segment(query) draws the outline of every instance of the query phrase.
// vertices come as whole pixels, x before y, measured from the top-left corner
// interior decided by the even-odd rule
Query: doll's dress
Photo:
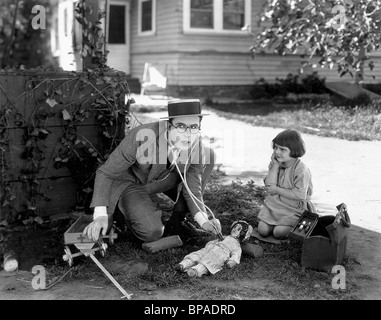
[[[224,238],[224,240],[220,241],[218,239],[208,242],[205,247],[197,251],[191,253],[184,257],[184,260],[189,259],[195,263],[199,263],[205,266],[211,274],[215,274],[222,269],[228,260],[232,260],[239,264],[242,252],[241,245],[237,239],[229,235]]]

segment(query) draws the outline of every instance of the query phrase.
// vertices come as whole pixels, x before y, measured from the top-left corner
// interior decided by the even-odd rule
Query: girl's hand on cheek
[[[276,159],[275,154],[275,152],[273,152],[271,156],[271,160],[269,165],[269,169],[270,169],[274,166],[279,166],[280,164],[280,162]]]
[[[272,154],[272,160],[275,164],[280,165],[280,162],[276,159],[275,150]]]

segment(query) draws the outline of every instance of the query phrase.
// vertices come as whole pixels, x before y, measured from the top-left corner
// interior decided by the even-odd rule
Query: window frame
[[[107,4],[106,15],[106,19],[102,19],[101,22],[102,27],[106,41],[108,47],[109,45],[113,46],[126,46],[126,45],[130,46],[130,36],[129,32],[130,28],[129,23],[129,13],[130,7],[129,3],[122,0],[112,0],[105,3]],[[125,7],[125,41],[127,42],[118,44],[114,43],[109,44],[109,31],[110,25],[109,27],[110,15],[110,5],[120,5]],[[105,24],[106,22],[107,26]]]
[[[127,27],[128,21],[128,6],[126,2],[116,1],[111,1],[108,5],[108,14],[107,39],[107,43],[108,45],[119,46],[127,45],[129,36],[128,33],[128,25]],[[124,7],[124,19],[125,17],[124,26],[124,37],[125,35],[124,43],[113,43],[109,42],[110,30],[110,24],[111,6],[115,6]]]
[[[156,0],[139,0],[138,3],[138,35],[141,36],[146,36],[155,35],[156,33]],[[142,31],[142,6],[144,2],[148,2],[146,1],[152,1],[152,18],[151,22],[152,26],[152,30],[146,31]]]
[[[191,20],[191,0],[183,0],[183,30],[185,34],[243,34],[243,33],[247,34],[247,31],[237,30],[233,30],[223,29],[223,1],[219,0],[213,0],[213,12],[214,28],[193,28],[190,26]],[[245,0],[245,25],[249,25],[249,31],[250,31],[252,11],[252,0]]]

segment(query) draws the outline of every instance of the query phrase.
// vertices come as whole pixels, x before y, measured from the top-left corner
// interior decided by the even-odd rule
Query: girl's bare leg
[[[288,235],[292,229],[292,227],[288,226],[275,226],[274,231],[273,229],[274,238],[279,239],[285,239]]]
[[[259,221],[258,227],[258,231],[261,236],[266,237],[270,235],[273,232],[274,226],[268,224],[262,221]]]

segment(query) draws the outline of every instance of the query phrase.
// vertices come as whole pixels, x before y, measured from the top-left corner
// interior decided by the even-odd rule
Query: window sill
[[[140,37],[153,36],[157,35],[156,34],[156,32],[154,31],[148,31],[150,32],[146,31],[148,32],[138,32],[138,34],[136,34]]]
[[[216,30],[198,29],[187,29],[183,31],[184,35],[218,35],[225,36],[229,35],[246,36],[251,36],[247,31],[237,30]]]

